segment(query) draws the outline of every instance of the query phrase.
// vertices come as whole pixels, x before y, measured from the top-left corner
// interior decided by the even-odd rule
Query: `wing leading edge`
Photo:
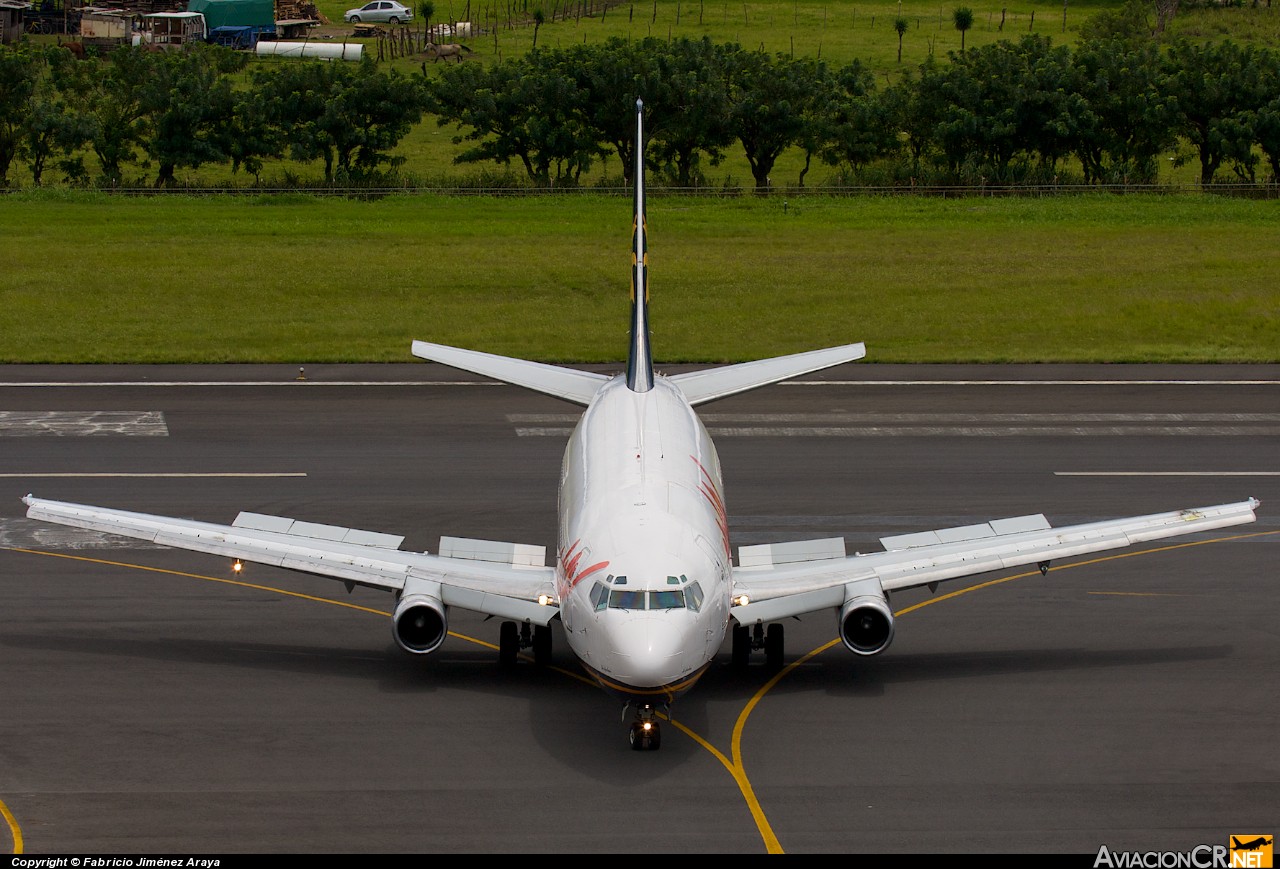
[[[1241,502],[1061,527],[998,533],[958,541],[929,543],[881,552],[762,567],[734,568],[734,600],[745,596],[749,603],[732,607],[731,614],[740,625],[768,622],[829,608],[838,608],[846,601],[848,584],[877,587],[883,592],[902,590],[987,572],[1131,546],[1139,543],[1253,522],[1259,501],[1252,498]],[[944,532],[929,532],[944,537]]]
[[[135,538],[162,545],[244,560],[395,592],[406,592],[423,583],[438,583],[441,601],[448,606],[544,626],[559,612],[556,606],[539,603],[539,597],[554,602],[553,568],[400,551],[397,547],[403,538],[244,513],[235,525],[224,525],[41,499],[27,494],[28,518]],[[290,530],[265,530],[272,525]]]

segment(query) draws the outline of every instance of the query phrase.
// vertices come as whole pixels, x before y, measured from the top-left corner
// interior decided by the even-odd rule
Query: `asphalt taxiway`
[[[22,494],[228,523],[242,509],[406,535],[405,548],[435,550],[441,534],[554,545],[555,489],[573,406],[434,366],[35,367],[0,368],[0,789],[0,852],[61,853],[1074,853],[1184,850],[1240,833],[1271,833],[1280,814],[1280,763],[1275,748],[1280,662],[1280,366],[846,366],[704,407],[722,458],[733,545],[842,535],[850,552],[878,548],[878,537],[1042,511],[1055,525],[1260,498],[1258,523],[1053,565],[1051,572],[1009,571],[894,596],[898,635],[883,656],[856,659],[837,642],[833,617],[787,622],[786,668],[731,670],[727,647],[696,688],[675,706],[659,752],[631,752],[615,701],[583,681],[561,641],[550,669],[497,667],[497,623],[457,613],[446,646],[428,658],[408,657],[392,644],[388,595],[253,565],[234,578],[225,560],[34,523],[23,516]]]

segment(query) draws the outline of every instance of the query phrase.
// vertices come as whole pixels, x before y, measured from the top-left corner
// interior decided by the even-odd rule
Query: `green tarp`
[[[223,26],[233,26],[274,27],[275,21],[274,0],[189,0],[187,11],[202,13],[205,17],[208,30]]]

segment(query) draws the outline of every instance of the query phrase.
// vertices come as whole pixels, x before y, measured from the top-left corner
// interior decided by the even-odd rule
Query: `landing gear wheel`
[[[748,666],[751,649],[751,640],[749,627],[741,625],[734,625],[732,629],[732,654],[731,661],[734,668],[742,671]]]
[[[505,668],[510,668],[515,666],[519,649],[520,641],[517,624],[513,621],[503,621],[500,628],[499,647],[499,662]]]
[[[784,654],[784,625],[775,623],[768,626],[765,643],[766,663],[767,667],[772,670],[782,669]]]
[[[656,721],[643,722],[637,721],[632,723],[629,734],[629,741],[632,749],[637,751],[656,750],[660,748],[660,728]]]
[[[550,665],[552,653],[552,641],[551,626],[547,626],[536,626],[533,630],[532,646],[535,665],[540,666]]]

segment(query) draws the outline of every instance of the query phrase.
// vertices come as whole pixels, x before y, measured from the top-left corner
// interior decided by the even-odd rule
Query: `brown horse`
[[[79,41],[63,43],[59,38],[59,46],[67,50],[78,60],[85,60],[87,55],[84,43]]]
[[[427,43],[425,49],[427,56],[432,58],[434,63],[443,58],[456,58],[456,62],[461,63],[463,59],[463,52],[470,53],[473,51],[467,46],[454,43],[443,44]]]

